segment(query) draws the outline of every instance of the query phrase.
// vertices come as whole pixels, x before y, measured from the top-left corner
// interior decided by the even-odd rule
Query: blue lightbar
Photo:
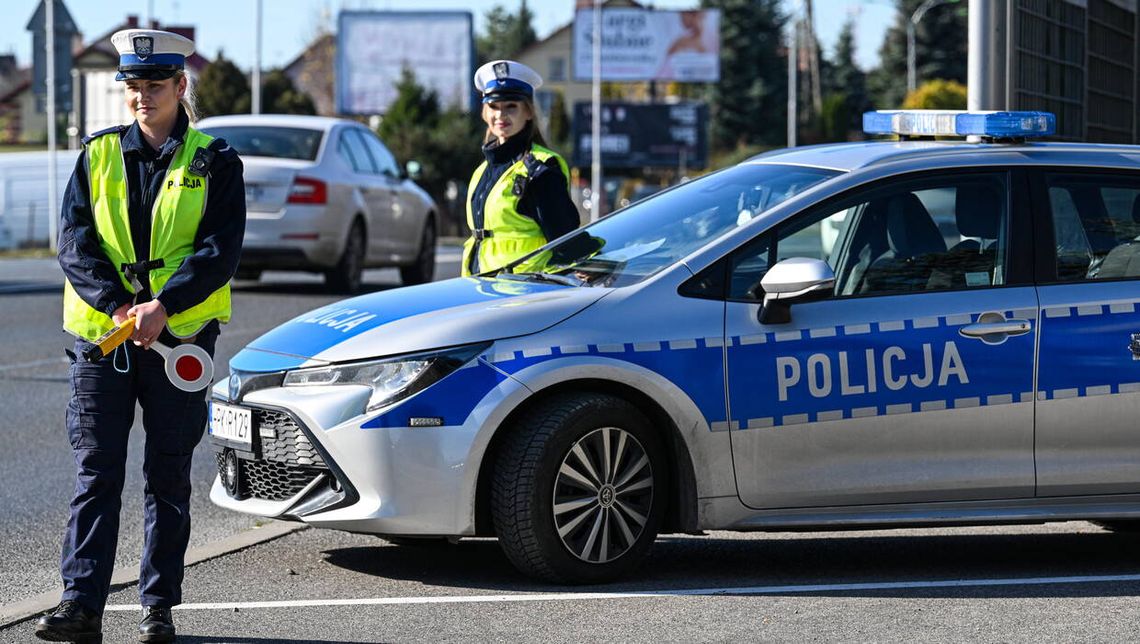
[[[968,136],[972,135],[1002,138],[1021,138],[1049,136],[1055,134],[1056,122],[1054,114],[1047,112],[1030,111],[1002,112],[927,110],[895,110],[866,112],[863,117],[863,129],[866,134],[892,134],[906,136]]]

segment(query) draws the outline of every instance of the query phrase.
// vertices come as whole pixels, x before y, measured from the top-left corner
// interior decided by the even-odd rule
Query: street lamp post
[[[940,5],[950,3],[956,3],[960,0],[927,0],[914,11],[907,25],[907,83],[908,93],[913,92],[917,85],[916,72],[915,52],[916,46],[916,27],[928,10]]]

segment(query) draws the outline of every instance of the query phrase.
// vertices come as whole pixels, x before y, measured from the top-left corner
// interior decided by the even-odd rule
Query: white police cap
[[[534,90],[542,85],[542,79],[539,74],[529,67],[515,61],[507,60],[495,60],[482,65],[474,74],[474,85],[482,95],[482,103],[509,100],[533,99]]]
[[[194,43],[181,35],[165,31],[142,29],[128,29],[116,32],[111,39],[120,57],[116,80],[131,80],[135,79],[160,80],[172,77],[176,71],[184,69],[186,57],[194,53]]]

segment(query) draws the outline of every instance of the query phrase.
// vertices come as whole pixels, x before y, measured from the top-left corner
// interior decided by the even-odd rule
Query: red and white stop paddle
[[[172,384],[183,391],[194,392],[201,390],[211,382],[213,377],[213,362],[207,351],[192,343],[184,343],[175,348],[170,348],[156,341],[149,346],[165,358],[165,373]],[[131,317],[96,340],[83,353],[83,358],[89,362],[96,361],[104,357],[129,338],[135,327],[135,319]]]
[[[183,343],[173,349],[157,341],[150,345],[151,349],[155,350],[165,358],[165,373],[172,384],[181,390],[187,392],[195,392],[205,388],[213,379],[213,364],[210,356],[206,350],[193,343]]]

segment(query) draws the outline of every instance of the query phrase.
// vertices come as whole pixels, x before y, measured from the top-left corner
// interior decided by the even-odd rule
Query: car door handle
[[[961,335],[974,338],[982,338],[986,336],[1005,335],[1012,336],[1025,334],[1030,331],[1031,326],[1029,320],[1017,319],[1010,319],[993,322],[982,322],[966,325],[958,329]]]

